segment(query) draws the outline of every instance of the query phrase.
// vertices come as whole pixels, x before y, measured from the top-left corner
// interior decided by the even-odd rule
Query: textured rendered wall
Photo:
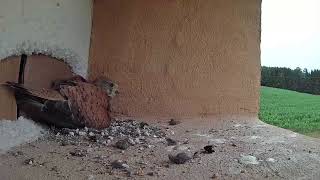
[[[95,0],[94,5],[93,25],[89,72],[91,78],[101,75],[106,75],[120,84],[120,94],[113,103],[113,110],[126,115],[138,117],[156,117],[160,118],[175,117],[197,117],[233,115],[251,115],[256,116],[259,108],[260,56],[260,26],[261,0],[147,0]]]
[[[1,60],[14,55],[19,55],[23,53],[29,54],[34,53],[39,53],[52,56],[58,59],[62,59],[72,66],[74,72],[86,76],[88,67],[88,58],[90,42],[91,26],[92,3],[91,0],[0,0],[0,60]]]

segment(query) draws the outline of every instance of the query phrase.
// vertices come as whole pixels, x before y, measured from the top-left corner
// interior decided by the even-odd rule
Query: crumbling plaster
[[[92,4],[91,0],[0,0],[0,60],[12,56],[24,54],[44,54],[64,61],[71,66],[74,73],[87,76],[89,49],[90,45],[91,25]]]

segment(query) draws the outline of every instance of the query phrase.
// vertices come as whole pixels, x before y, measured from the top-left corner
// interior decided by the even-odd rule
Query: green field
[[[261,87],[261,97],[259,118],[265,122],[273,125],[288,129],[304,134],[320,137],[320,96],[302,93],[287,90],[265,87]]]

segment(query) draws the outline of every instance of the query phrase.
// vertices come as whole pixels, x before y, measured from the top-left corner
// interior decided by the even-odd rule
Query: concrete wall
[[[95,0],[94,7],[92,39],[89,70],[91,78],[103,75],[107,76],[116,81],[120,87],[120,94],[113,102],[113,110],[118,113],[136,117],[178,118],[185,117],[202,117],[232,115],[245,115],[256,116],[259,108],[260,64],[260,24],[261,0],[147,0]]]
[[[28,54],[35,53],[39,53],[52,56],[65,61],[72,66],[73,72],[86,76],[87,72],[89,48],[90,44],[91,24],[92,4],[91,0],[0,0],[0,60],[10,56],[17,55],[24,53]]]

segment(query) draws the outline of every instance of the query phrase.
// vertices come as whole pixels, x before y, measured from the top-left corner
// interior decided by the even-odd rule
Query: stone
[[[75,135],[74,132],[69,132],[69,133],[70,136],[74,136]]]
[[[87,134],[87,133],[83,131],[79,131],[78,134],[81,136],[86,136]]]
[[[167,144],[169,146],[173,146],[178,144],[177,141],[174,140],[170,138],[166,138]]]
[[[115,147],[122,150],[125,150],[129,148],[130,144],[128,141],[128,139],[122,139],[124,140],[120,140],[115,143]]]
[[[267,158],[266,161],[269,162],[273,163],[277,161],[273,158]]]
[[[34,163],[34,159],[32,158],[28,159],[27,158],[24,162],[24,164],[28,165],[32,165]]]
[[[67,140],[63,140],[61,143],[61,146],[66,146],[70,144]]]
[[[171,120],[167,123],[172,126],[180,124],[180,121],[178,121],[174,119],[169,119]]]
[[[113,169],[129,169],[129,165],[128,165],[121,160],[116,160],[112,162],[111,165]]]
[[[209,154],[210,154],[212,153],[216,151],[213,149],[213,145],[208,145],[204,147],[205,152]]]
[[[82,157],[86,156],[86,153],[84,151],[76,149],[76,150],[69,152],[72,156],[78,157]]]
[[[22,151],[18,151],[16,152],[12,152],[11,155],[16,157],[24,154]]]
[[[187,153],[181,152],[183,153],[178,153],[177,155],[173,155],[169,154],[168,156],[170,161],[176,164],[184,164],[190,160],[192,159]]]
[[[239,159],[239,163],[246,165],[257,165],[260,163],[256,160],[258,159],[254,156],[247,155],[249,156],[243,156]]]

